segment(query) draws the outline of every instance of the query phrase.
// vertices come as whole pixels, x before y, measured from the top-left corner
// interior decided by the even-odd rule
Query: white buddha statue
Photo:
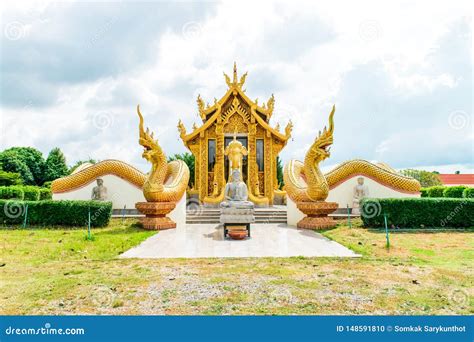
[[[97,186],[95,186],[92,190],[91,198],[92,200],[103,201],[107,200],[107,189],[103,184],[103,179],[99,178],[97,178],[96,183],[97,181]]]
[[[248,201],[248,191],[247,186],[241,179],[241,175],[239,169],[234,169],[232,172],[232,178],[231,182],[227,183],[224,190],[225,201],[221,203],[221,207],[228,207],[237,205],[252,204],[253,203]]]
[[[364,178],[362,177],[358,177],[357,180],[357,184],[354,188],[353,193],[353,199],[352,214],[356,214],[356,215],[360,214],[360,200],[365,197],[369,197],[369,191],[367,185],[364,184]]]

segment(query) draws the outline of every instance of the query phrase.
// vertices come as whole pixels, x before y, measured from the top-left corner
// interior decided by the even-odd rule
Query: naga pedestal
[[[176,228],[176,223],[166,216],[169,213],[176,207],[176,202],[139,202],[134,205],[138,211],[146,216],[139,219],[144,228],[148,230],[163,230],[167,229]]]
[[[306,215],[307,215],[297,223],[297,228],[310,229],[323,229],[335,227],[337,223],[333,218],[327,215],[335,211],[338,207],[338,203],[334,202],[297,202],[296,204],[298,209]]]

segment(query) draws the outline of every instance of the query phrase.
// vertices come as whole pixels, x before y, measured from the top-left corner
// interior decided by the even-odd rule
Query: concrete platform
[[[211,224],[194,224],[181,226],[176,229],[162,231],[144,241],[140,245],[129,250],[122,254],[120,258],[202,258],[225,257],[290,257],[294,256],[317,257],[359,257],[356,253],[336,242],[329,240],[320,234],[310,230],[302,230],[283,224],[252,224],[251,229],[252,238],[240,241],[223,239],[223,229],[221,225]]]

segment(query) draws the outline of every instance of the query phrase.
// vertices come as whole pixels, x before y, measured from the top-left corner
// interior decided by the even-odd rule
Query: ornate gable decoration
[[[220,100],[214,99],[214,103],[212,106],[205,102],[199,94],[197,98],[198,111],[203,122],[206,122],[215,111],[220,109],[229,98],[231,95],[235,96],[239,95],[249,106],[255,108],[255,111],[259,113],[268,122],[273,112],[275,100],[273,94],[271,96],[268,101],[261,106],[258,105],[258,99],[252,100],[246,96],[245,91],[243,88],[248,72],[244,73],[239,79],[236,64],[234,61],[233,74],[232,80],[224,71],[224,76],[228,89],[225,95]]]
[[[234,98],[231,105],[226,111],[222,113],[221,118],[224,123],[226,123],[232,115],[232,114],[237,113],[241,116],[246,123],[248,123],[251,121],[250,114],[244,109],[240,103],[240,102],[237,97],[234,97]]]
[[[185,145],[200,133],[207,129],[217,121],[226,124],[235,121],[238,117],[234,117],[236,113],[242,117],[242,124],[252,123],[256,122],[265,129],[268,133],[273,135],[280,140],[285,142],[290,138],[292,129],[291,121],[286,127],[284,133],[279,131],[279,127],[276,129],[270,126],[269,122],[273,113],[275,100],[273,93],[268,101],[260,106],[258,103],[258,99],[252,100],[245,94],[245,89],[243,89],[247,75],[247,71],[239,79],[236,64],[234,61],[232,80],[224,71],[224,76],[228,89],[224,96],[220,100],[214,99],[214,105],[206,104],[199,94],[197,98],[198,113],[203,122],[200,127],[194,126],[192,131],[188,135],[184,126],[180,120],[178,127],[181,137]]]

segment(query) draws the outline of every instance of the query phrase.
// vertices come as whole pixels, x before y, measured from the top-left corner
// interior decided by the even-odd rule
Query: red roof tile
[[[474,184],[474,174],[439,174],[439,177],[442,183],[446,185],[453,184],[463,184],[465,185]]]

